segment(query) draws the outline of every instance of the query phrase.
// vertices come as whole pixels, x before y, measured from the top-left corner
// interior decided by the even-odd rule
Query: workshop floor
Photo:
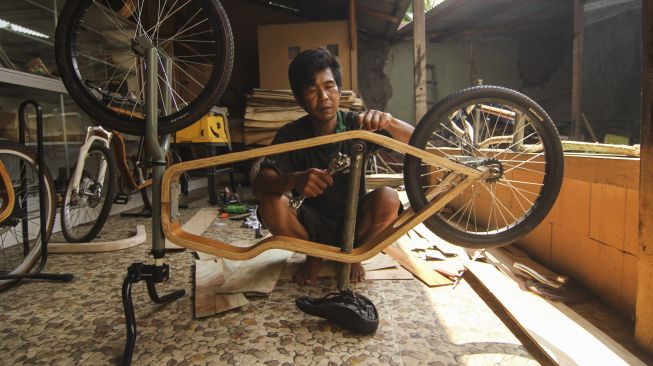
[[[539,364],[465,280],[453,290],[451,286],[428,288],[418,280],[370,281],[355,285],[355,290],[371,298],[379,310],[381,324],[374,336],[359,336],[320,319],[306,315],[295,308],[294,299],[300,295],[321,296],[335,290],[335,280],[327,281],[319,286],[301,286],[281,279],[270,297],[256,299],[239,309],[208,318],[194,319],[192,297],[193,254],[188,251],[169,253],[166,258],[171,267],[171,280],[158,286],[160,296],[178,289],[186,289],[186,295],[171,304],[160,306],[149,300],[144,282],[133,285],[133,298],[137,318],[138,336],[133,359],[133,365],[488,365],[535,365]],[[149,262],[149,241],[133,248],[110,253],[51,255],[45,272],[74,274],[72,283],[25,281],[0,294],[0,361],[2,365],[115,365],[120,363],[125,340],[125,328],[121,297],[121,286],[129,264],[141,261]],[[102,233],[102,241],[130,237],[137,224],[146,224],[149,239],[149,219],[126,219],[119,216],[110,218]],[[225,220],[219,225],[231,235],[240,232],[241,240],[255,241],[253,231],[237,230],[239,222]],[[207,206],[206,197],[192,202],[189,209],[182,209],[182,220],[190,219],[200,206]],[[52,241],[60,241],[56,234]]]

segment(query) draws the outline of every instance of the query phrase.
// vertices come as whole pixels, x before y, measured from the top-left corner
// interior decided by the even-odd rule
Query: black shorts
[[[344,225],[344,213],[338,217],[334,217],[330,215],[326,215],[315,209],[307,205],[302,205],[297,210],[297,215],[299,220],[309,235],[309,240],[315,242],[337,247],[341,247],[343,237]]]
[[[308,233],[310,241],[337,247],[342,247],[344,227],[344,212],[340,215],[329,215],[316,209],[304,204],[299,207],[296,211],[299,221]],[[364,201],[369,195],[369,192],[359,200],[358,205],[357,219],[362,213],[361,209]],[[400,215],[403,211],[403,207],[400,205],[398,212]],[[357,240],[354,240],[354,249],[358,246]],[[257,212],[258,219],[263,222]]]
[[[344,229],[344,212],[340,216],[326,215],[315,209],[307,205],[302,205],[297,210],[298,219],[309,234],[309,240],[316,242],[333,246],[340,248],[342,246]],[[364,200],[369,196],[369,192],[358,201],[357,219],[363,214],[362,209]],[[353,247],[356,248],[360,244],[355,238]],[[399,216],[404,210],[401,204],[398,211]]]

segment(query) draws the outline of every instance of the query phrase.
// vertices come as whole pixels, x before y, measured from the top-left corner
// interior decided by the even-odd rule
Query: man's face
[[[303,107],[309,115],[315,122],[324,123],[332,121],[336,116],[339,105],[340,91],[337,85],[331,69],[329,68],[317,72],[315,76],[315,80],[314,84],[307,87],[302,90],[302,95]]]

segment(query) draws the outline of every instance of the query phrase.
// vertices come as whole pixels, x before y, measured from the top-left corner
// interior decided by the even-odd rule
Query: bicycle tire
[[[546,216],[557,198],[562,183],[564,159],[559,136],[551,119],[543,109],[528,97],[516,91],[496,86],[480,86],[461,90],[442,100],[423,117],[410,139],[410,144],[421,149],[432,148],[434,153],[483,170],[491,170],[491,177],[476,182],[424,222],[429,229],[442,238],[460,246],[471,248],[485,248],[506,245],[514,242],[535,228]],[[443,182],[445,190],[434,197],[439,198],[463,178],[444,168],[434,169],[422,164],[421,159],[407,155],[404,162],[404,172],[407,194],[412,207],[417,211],[421,209],[428,203],[427,190]]]
[[[74,243],[90,242],[98,235],[108,218],[116,192],[117,182],[117,169],[112,154],[106,146],[95,144],[88,151],[83,163],[81,178],[76,190],[71,177],[66,187],[61,210],[61,226],[63,234],[67,242]],[[99,169],[102,162],[106,162],[107,166],[103,181],[99,184]]]
[[[36,154],[21,145],[6,141],[0,141],[0,157],[12,179],[14,194],[16,198],[13,211],[0,225],[0,273],[5,274],[13,274],[28,273],[40,259],[41,249],[39,184]],[[47,205],[46,210],[46,239],[50,237],[54,226],[56,203],[54,185],[51,175],[46,169],[45,173],[46,193],[45,201]],[[16,242],[23,234],[23,222],[28,225],[27,240],[23,242],[23,251]],[[7,280],[0,279],[0,289],[4,289],[18,280]],[[21,184],[20,172],[24,172],[26,185],[23,189]]]
[[[158,131],[159,135],[179,130],[197,121],[215,105],[226,88],[232,69],[234,53],[233,37],[230,25],[224,9],[217,0],[198,0],[183,2],[160,2],[138,2],[135,9],[117,9],[116,2],[89,0],[70,0],[65,3],[60,15],[55,35],[55,56],[61,78],[70,95],[88,115],[92,116],[98,123],[110,129],[129,134],[143,136],[146,130],[144,99],[145,70],[142,50],[153,45],[159,50]],[[170,91],[171,99],[171,110],[166,110],[162,90]],[[162,54],[172,60],[172,72],[168,72],[163,68]]]

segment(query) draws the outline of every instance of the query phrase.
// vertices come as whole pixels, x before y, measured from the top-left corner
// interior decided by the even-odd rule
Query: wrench
[[[339,152],[337,156],[336,156],[330,161],[328,166],[327,173],[332,176],[338,172],[345,170],[350,166],[351,161],[350,157],[346,155]],[[289,207],[296,209],[300,207],[307,195],[303,194],[299,196],[291,198],[289,202]]]

